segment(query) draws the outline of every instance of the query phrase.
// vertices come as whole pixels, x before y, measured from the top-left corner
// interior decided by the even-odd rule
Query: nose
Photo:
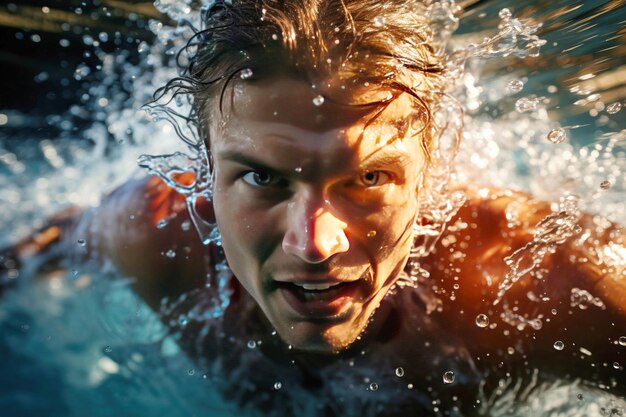
[[[346,234],[347,224],[339,219],[326,207],[321,207],[304,198],[300,201],[294,202],[289,206],[287,230],[282,241],[282,246],[285,253],[296,256],[308,263],[321,263],[336,254],[347,252],[349,248],[349,242]]]

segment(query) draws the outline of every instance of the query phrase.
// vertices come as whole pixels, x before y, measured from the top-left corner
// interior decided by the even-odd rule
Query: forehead
[[[341,84],[331,82],[314,86],[300,79],[282,76],[254,81],[238,81],[226,90],[221,112],[219,108],[219,100],[214,100],[210,121],[211,149],[228,147],[240,150],[260,148],[267,137],[271,135],[273,144],[278,143],[286,148],[303,147],[313,150],[322,148],[348,151],[363,157],[389,145],[405,147],[398,126],[414,112],[411,99],[407,94],[400,95],[386,105],[366,105],[370,103],[381,102],[392,97],[392,91],[367,89],[363,87],[359,90],[343,88]],[[413,137],[409,139],[419,146],[420,137]]]

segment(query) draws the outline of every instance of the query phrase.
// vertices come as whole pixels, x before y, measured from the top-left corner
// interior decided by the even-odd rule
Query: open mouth
[[[341,313],[351,302],[355,296],[359,286],[359,281],[346,282],[327,284],[300,284],[281,282],[277,282],[279,290],[289,305],[298,313],[304,316],[317,318],[332,317]]]

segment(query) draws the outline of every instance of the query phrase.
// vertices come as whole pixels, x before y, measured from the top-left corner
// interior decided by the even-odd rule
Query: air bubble
[[[403,368],[401,367],[397,367],[395,371],[396,376],[401,377],[403,377],[405,373]]]
[[[455,375],[453,371],[448,371],[443,374],[443,382],[446,384],[451,384],[453,383],[455,379]]]
[[[606,180],[605,180],[600,183],[600,187],[602,190],[606,190],[610,188],[612,184],[611,183],[610,181]]]
[[[282,387],[282,383],[278,381],[276,382],[275,382],[273,387],[274,387],[275,390],[280,390]]]
[[[561,341],[558,341],[554,342],[553,346],[555,350],[562,351],[564,348],[564,343]]]
[[[248,340],[247,346],[249,349],[253,349],[256,348],[257,345],[255,341],[254,340],[250,340],[249,342]]]
[[[477,316],[475,322],[478,327],[484,328],[488,326],[489,324],[489,318],[484,314],[480,314],[478,315]]]
[[[166,258],[167,257],[170,258],[174,258],[176,256],[176,252],[172,249],[171,249],[169,250],[165,253]]]
[[[618,101],[607,106],[606,109],[607,113],[612,114],[618,113],[621,110],[622,106]]]
[[[577,399],[581,401],[584,399],[583,395],[579,393],[578,395],[577,393]]]
[[[86,244],[86,240],[84,239],[78,239],[77,242],[79,246],[85,246]]]
[[[565,141],[567,136],[565,130],[562,128],[555,128],[550,131],[547,136],[547,139],[551,142],[555,144],[559,144]]]
[[[614,362],[613,364],[613,368],[619,370],[621,369],[621,367],[619,363],[618,362]]]
[[[378,384],[376,383],[372,383],[369,385],[369,389],[372,391],[374,391],[378,390]]]
[[[156,226],[158,230],[159,229],[163,229],[166,225],[167,227],[168,221],[165,219],[163,219],[159,221]]]
[[[107,353],[111,353],[113,349],[112,348],[112,347],[107,345],[104,349],[104,352]]]
[[[321,95],[317,95],[313,100],[313,104],[316,106],[321,106],[324,102],[325,101],[323,96]]]
[[[626,346],[626,336],[622,336],[618,339],[618,343],[622,346]]]
[[[524,84],[521,80],[520,80],[513,80],[508,83],[507,88],[511,93],[518,93],[523,90]]]
[[[195,374],[195,370],[193,369],[189,369],[187,372],[187,373],[189,376],[193,376]]]
[[[368,238],[372,238],[376,236],[376,234],[377,234],[375,230],[372,230],[368,232],[367,235]]]

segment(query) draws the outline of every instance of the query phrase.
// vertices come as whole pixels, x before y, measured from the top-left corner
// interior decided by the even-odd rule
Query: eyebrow
[[[406,152],[392,151],[382,148],[372,154],[360,163],[360,168],[364,170],[370,170],[393,166],[398,166],[403,167],[408,166],[411,162],[411,158]]]
[[[371,154],[358,164],[359,171],[369,171],[389,167],[406,167],[412,162],[410,156],[405,152],[401,152],[382,148]],[[270,167],[267,163],[261,161],[253,156],[234,149],[229,149],[218,153],[220,158],[229,161],[235,162],[249,167],[255,169],[261,170],[282,176],[286,176],[293,173],[289,170],[283,170]]]
[[[286,176],[288,172],[278,169],[272,168],[265,163],[261,161],[253,156],[246,154],[236,150],[227,150],[218,153],[219,157],[225,160],[235,162],[247,166],[251,168],[260,170],[268,172],[274,174],[278,174],[282,176]]]

